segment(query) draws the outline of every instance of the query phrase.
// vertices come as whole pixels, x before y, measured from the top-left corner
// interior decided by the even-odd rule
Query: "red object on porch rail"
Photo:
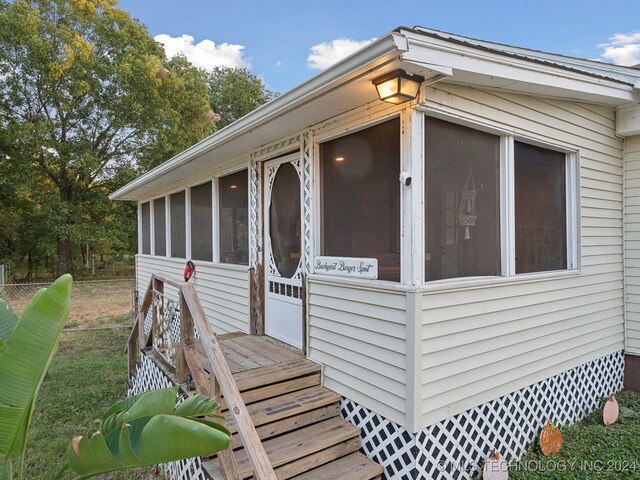
[[[195,264],[191,261],[187,261],[184,271],[184,281],[188,283],[189,280],[195,272]]]

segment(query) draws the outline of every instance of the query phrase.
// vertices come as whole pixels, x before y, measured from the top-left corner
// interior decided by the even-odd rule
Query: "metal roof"
[[[521,47],[513,46],[490,41],[482,40],[418,26],[406,29],[422,34],[441,39],[459,43],[469,46],[487,50],[536,62],[554,66],[600,78],[604,78],[640,88],[640,74],[639,65],[633,66],[620,66],[599,61],[574,57]]]

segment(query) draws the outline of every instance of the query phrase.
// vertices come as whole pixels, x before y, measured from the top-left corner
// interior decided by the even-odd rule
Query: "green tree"
[[[217,125],[221,129],[262,105],[275,98],[277,94],[267,89],[261,79],[244,68],[216,67],[208,74],[209,92],[209,100],[212,110],[221,117]]]
[[[135,173],[155,165],[213,132],[215,127],[202,72],[180,59],[167,62],[162,47],[152,39],[143,25],[115,6],[116,0],[0,0],[0,131],[4,132],[0,140],[10,152],[4,161],[29,172],[22,179],[31,186],[30,194],[45,216],[49,241],[55,244],[58,276],[71,270],[73,247],[91,238],[106,238],[107,219],[120,207],[107,206],[106,193],[115,186],[113,180],[126,178],[118,173],[124,170]]]

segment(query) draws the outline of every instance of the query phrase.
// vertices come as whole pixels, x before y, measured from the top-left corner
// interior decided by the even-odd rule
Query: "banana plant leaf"
[[[0,299],[0,457],[5,456],[5,463],[0,474],[0,479],[10,478],[13,474],[10,459],[17,455],[20,460],[20,472],[23,464],[27,432],[36,396],[58,346],[60,334],[68,316],[68,305],[72,280],[70,275],[64,275],[54,282],[49,288],[40,290],[26,307],[20,320],[5,302]]]
[[[191,395],[176,407],[176,401],[178,394],[178,386],[162,389],[154,390],[129,397],[113,405],[104,415],[101,422],[100,430],[104,436],[114,429],[137,418],[162,414],[170,414],[185,417],[219,417],[216,413],[220,406],[216,399],[208,399],[200,394]]]
[[[151,391],[125,400],[114,405],[103,417],[100,430],[89,437],[76,437],[67,448],[67,463],[78,476],[78,480],[118,470],[151,465],[211,454],[227,448],[231,439],[230,433],[221,425],[205,420],[202,416],[214,416],[219,406],[217,402],[198,395],[191,396],[179,405],[175,406],[178,391],[177,387]]]

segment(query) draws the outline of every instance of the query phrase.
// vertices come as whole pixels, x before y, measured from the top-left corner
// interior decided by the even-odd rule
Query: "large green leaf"
[[[18,322],[18,317],[4,300],[0,299],[0,350],[3,345],[3,343],[7,341],[13,332]]]
[[[154,390],[128,398],[112,406],[102,418],[100,430],[88,438],[76,437],[67,449],[67,463],[82,479],[116,470],[150,465],[210,454],[226,448],[230,441],[230,433],[225,428],[201,417],[214,417],[220,405],[215,399],[208,399],[198,394],[189,397],[177,406],[178,386],[159,390]]]
[[[198,394],[190,396],[177,406],[175,406],[178,393],[178,386],[162,389],[154,390],[130,397],[112,406],[102,418],[100,430],[105,435],[125,423],[131,423],[133,419],[162,414],[170,414],[183,417],[219,417],[215,414],[221,405],[214,399],[210,399]]]
[[[231,438],[229,432],[222,426],[205,421],[165,414],[137,418],[114,429],[106,436],[99,432],[88,438],[75,439],[67,449],[67,462],[78,475],[78,480],[118,470],[151,465],[212,454],[228,447]]]
[[[173,414],[178,392],[178,387],[173,387],[156,390],[152,390],[124,400],[111,407],[107,413],[103,416],[100,428],[101,432],[105,435],[125,423],[141,417],[150,416],[161,414]]]
[[[18,322],[10,310],[5,309],[1,319],[4,342],[0,352],[0,455],[22,454],[25,448],[26,434],[36,396],[58,345],[60,334],[68,316],[68,304],[72,279],[68,274],[61,277],[48,288],[38,292],[24,310],[21,318]]]

